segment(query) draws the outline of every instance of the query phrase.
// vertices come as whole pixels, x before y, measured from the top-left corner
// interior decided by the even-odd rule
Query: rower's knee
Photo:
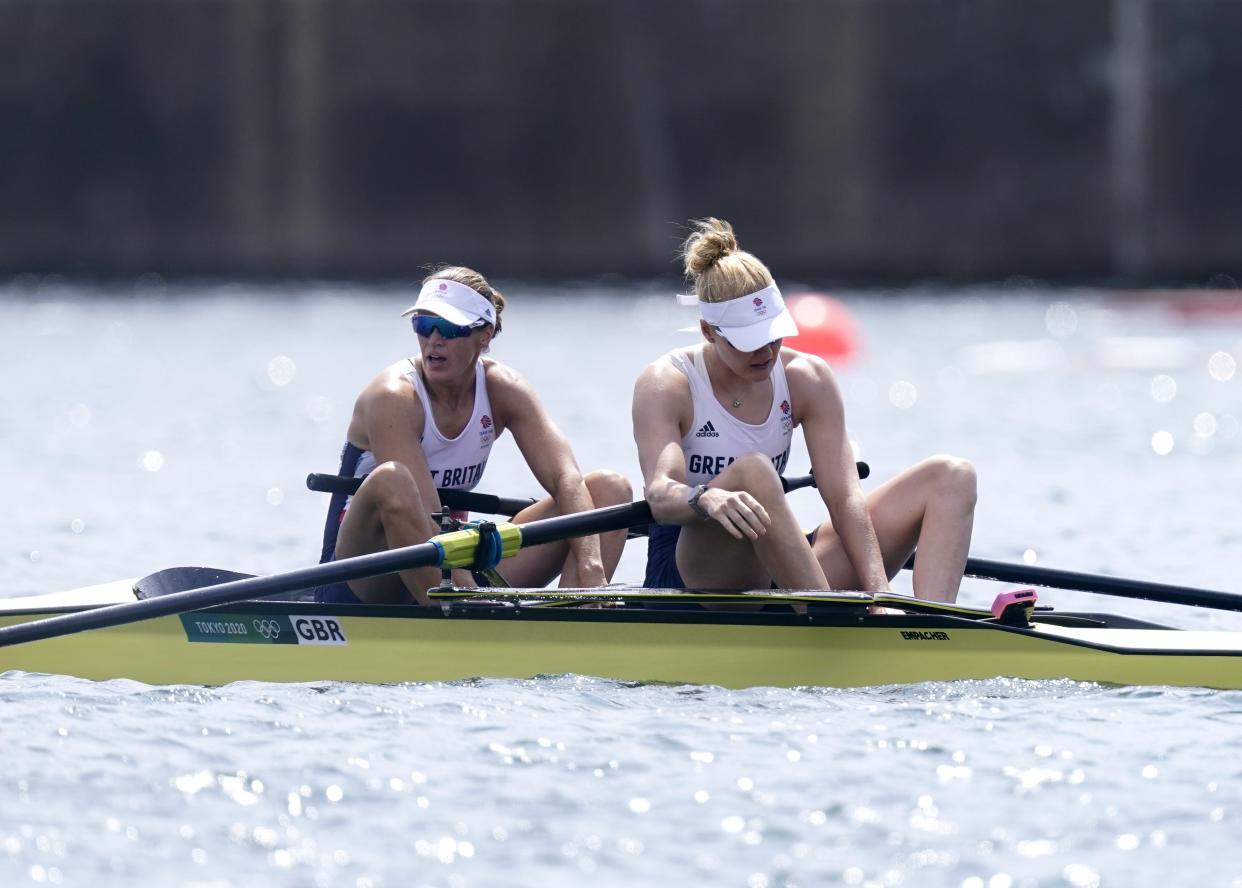
[[[368,490],[368,494],[373,497],[382,517],[411,511],[420,512],[418,488],[410,471],[401,463],[390,461],[377,465],[369,474],[365,483]]]
[[[591,496],[593,504],[598,507],[620,504],[631,501],[633,496],[633,489],[629,480],[623,474],[610,470],[599,470],[588,473],[583,479]]]
[[[399,488],[414,484],[413,476],[407,467],[397,461],[388,461],[379,464],[368,474],[366,482],[369,486],[376,486],[386,489]]]
[[[977,474],[974,466],[969,460],[949,455],[936,455],[927,461],[928,469],[937,498],[948,497],[961,501],[964,505],[973,508],[977,500]]]
[[[784,491],[780,477],[769,458],[759,453],[748,453],[735,460],[726,470],[728,474],[725,486],[734,490],[744,490],[763,503],[769,503],[784,497]]]

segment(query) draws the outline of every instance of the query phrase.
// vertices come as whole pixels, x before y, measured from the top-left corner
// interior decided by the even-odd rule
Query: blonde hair
[[[729,301],[755,292],[773,284],[773,278],[766,266],[753,254],[740,250],[731,224],[723,220],[709,217],[691,222],[695,230],[682,245],[685,273],[693,282],[695,292],[700,301],[714,303]]]
[[[429,281],[441,279],[454,281],[471,288],[490,301],[495,309],[494,335],[499,335],[502,327],[501,316],[506,303],[504,296],[497,290],[478,272],[463,266],[441,266],[433,270],[421,283],[425,284]]]

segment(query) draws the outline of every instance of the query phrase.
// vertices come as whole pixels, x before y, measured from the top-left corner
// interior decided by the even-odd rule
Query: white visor
[[[699,306],[702,319],[718,329],[735,349],[745,352],[755,351],[776,340],[798,335],[798,328],[786,307],[778,288],[774,284],[761,290],[729,301],[712,303],[700,302]]]
[[[423,284],[416,303],[402,313],[403,317],[419,312],[430,312],[460,326],[471,326],[481,321],[491,324],[495,324],[495,311],[491,302],[473,289],[455,281],[443,279],[431,279]]]

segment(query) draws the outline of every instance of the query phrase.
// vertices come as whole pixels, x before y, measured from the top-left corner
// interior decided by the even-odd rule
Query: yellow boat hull
[[[783,615],[642,610],[515,607],[338,607],[290,602],[249,602],[227,607],[0,648],[0,670],[63,674],[97,680],[124,678],[152,684],[220,685],[243,680],[278,682],[346,681],[376,683],[450,681],[478,677],[525,679],[540,675],[574,673],[628,681],[706,684],[737,688],[760,686],[849,687],[1011,676],[1032,679],[1065,679],[1133,685],[1177,685],[1242,689],[1242,644],[1237,633],[1036,624],[1028,630],[950,616],[841,614]],[[0,626],[123,600],[129,588],[121,582],[74,593],[2,602]]]

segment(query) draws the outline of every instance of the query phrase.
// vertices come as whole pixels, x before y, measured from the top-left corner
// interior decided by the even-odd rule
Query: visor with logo
[[[437,315],[458,326],[467,327],[482,323],[495,324],[495,311],[491,302],[472,288],[455,281],[443,279],[432,279],[423,284],[416,303],[402,313],[403,317],[419,312],[427,312]]]
[[[699,307],[702,318],[720,331],[735,349],[745,352],[755,351],[776,340],[797,335],[798,329],[792,316],[786,307],[778,288],[774,284],[761,290],[729,301],[712,303],[700,302]]]

